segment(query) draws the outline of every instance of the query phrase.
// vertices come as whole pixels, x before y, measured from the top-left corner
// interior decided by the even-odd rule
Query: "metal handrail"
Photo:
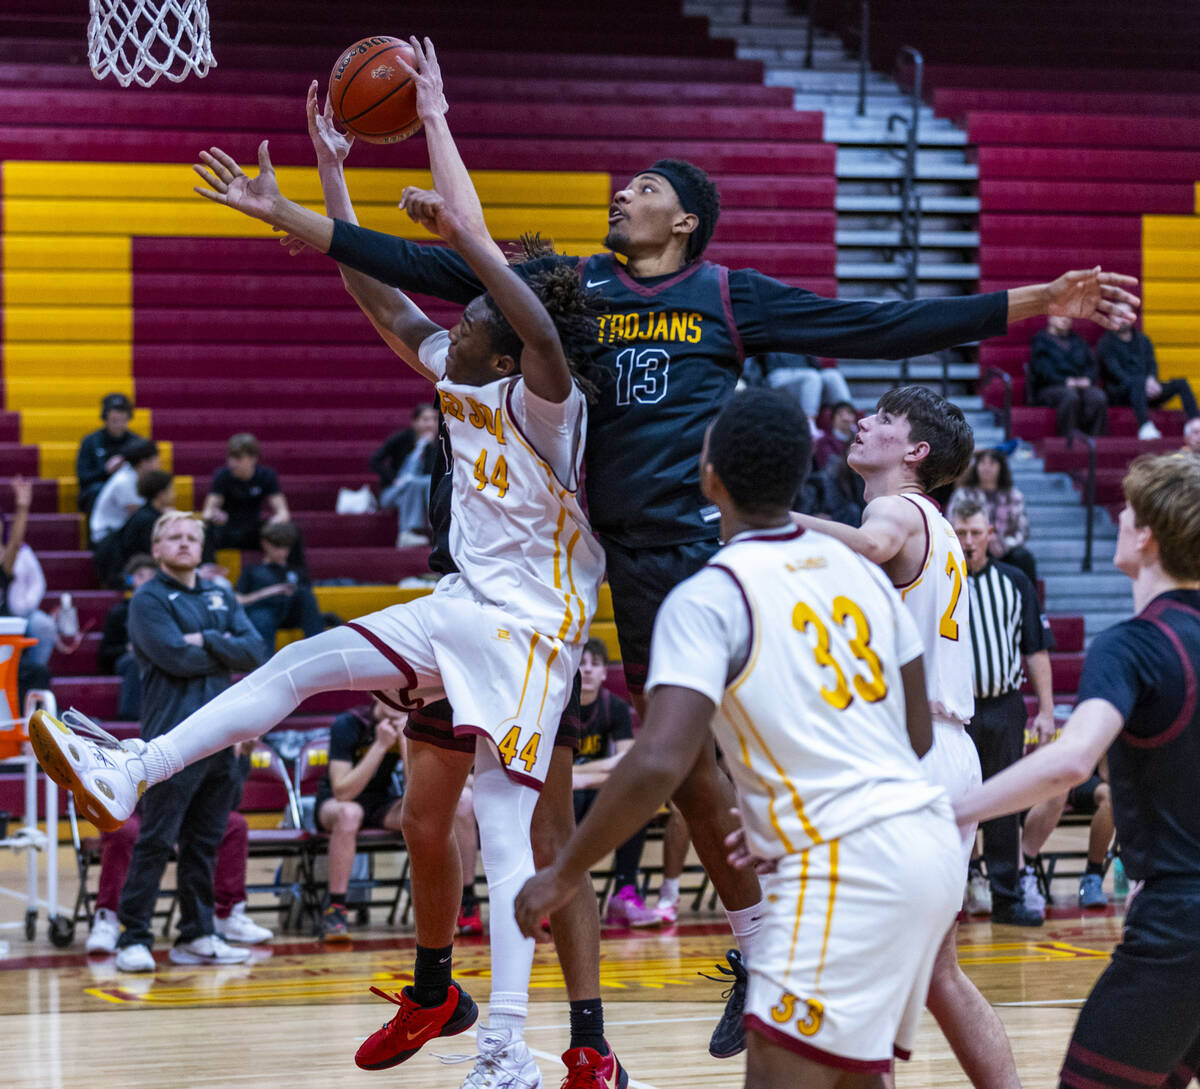
[[[861,0],[860,7],[859,80],[857,112],[857,116],[864,116],[866,111],[867,77],[869,61],[870,5],[868,0]]]
[[[1085,550],[1080,570],[1086,573],[1092,570],[1095,495],[1096,483],[1096,447],[1094,438],[1078,429],[1074,429],[1066,435],[1067,449],[1073,448],[1075,437],[1081,438],[1088,446],[1088,471],[1084,491],[1086,515],[1085,542]]]
[[[982,371],[982,378],[998,377],[1002,382],[1004,389],[1003,406],[1001,412],[1001,419],[1005,442],[1012,439],[1012,417],[1013,389],[1012,376],[998,368],[989,366]]]

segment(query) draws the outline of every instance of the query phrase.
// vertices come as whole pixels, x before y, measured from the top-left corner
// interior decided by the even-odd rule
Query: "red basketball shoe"
[[[405,991],[390,993],[373,986],[370,991],[399,1007],[397,1014],[374,1033],[360,1046],[355,1056],[356,1066],[368,1070],[386,1069],[398,1065],[411,1057],[429,1040],[442,1036],[450,1036],[463,1032],[478,1019],[478,1007],[466,992],[451,984],[446,1001],[435,1007],[421,1007]]]
[[[560,1089],[627,1089],[629,1078],[610,1046],[608,1055],[601,1055],[591,1047],[571,1048],[562,1055],[562,1060],[568,1071]]]

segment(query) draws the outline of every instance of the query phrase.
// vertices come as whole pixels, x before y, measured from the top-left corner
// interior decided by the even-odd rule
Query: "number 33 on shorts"
[[[771,1008],[770,1015],[775,1022],[782,1025],[791,1022],[796,1015],[798,1005],[804,1013],[795,1020],[795,1029],[801,1035],[807,1037],[815,1035],[822,1026],[824,1014],[824,1005],[816,999],[801,999],[790,993],[783,993],[778,1004]]]
[[[516,759],[522,760],[526,773],[532,772],[537,760],[542,735],[540,731],[534,730],[526,743],[521,745],[522,726],[514,724],[504,735],[497,747],[505,767],[509,768]]]

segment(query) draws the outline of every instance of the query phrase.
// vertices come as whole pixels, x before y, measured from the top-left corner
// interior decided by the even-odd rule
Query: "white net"
[[[191,72],[203,77],[216,63],[211,50],[208,15],[205,0],[89,0],[88,54],[91,69],[97,80],[113,74],[123,87],[135,82],[148,88],[161,76],[180,83]]]

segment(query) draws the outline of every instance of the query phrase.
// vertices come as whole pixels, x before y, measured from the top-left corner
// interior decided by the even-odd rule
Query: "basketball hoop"
[[[112,73],[125,88],[134,82],[148,88],[161,76],[180,83],[191,72],[203,78],[216,63],[211,50],[208,13],[203,0],[89,0],[88,54],[91,71],[98,80]]]

